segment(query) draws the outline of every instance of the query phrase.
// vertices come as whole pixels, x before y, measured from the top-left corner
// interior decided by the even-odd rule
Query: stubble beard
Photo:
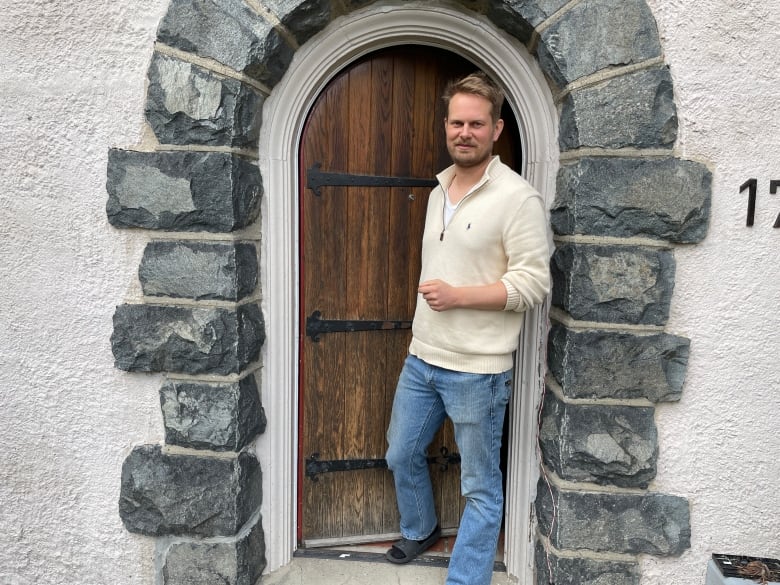
[[[466,153],[462,153],[456,150],[458,149],[454,145],[448,148],[452,161],[458,166],[462,168],[471,168],[479,166],[489,159],[492,153],[490,149],[483,151],[479,151],[477,150]]]

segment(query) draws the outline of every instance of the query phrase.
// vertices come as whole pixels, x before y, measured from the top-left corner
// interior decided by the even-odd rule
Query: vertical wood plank
[[[346,274],[347,319],[371,319],[372,304],[376,304],[377,288],[372,273],[371,251],[375,228],[371,202],[373,189],[359,187],[345,188],[345,196],[348,203],[346,220],[342,229],[346,232],[347,260]],[[347,164],[344,170],[350,173],[370,174],[374,164],[373,150],[368,148],[371,140],[371,112],[373,107],[371,91],[371,61],[365,61],[352,67],[349,72],[349,85],[350,107],[344,123],[349,129],[347,145]],[[344,448],[343,459],[361,459],[364,451],[363,420],[368,405],[366,368],[372,367],[366,362],[368,356],[365,348],[368,332],[349,333],[346,340],[346,350],[350,358],[345,366],[345,373],[349,387],[349,408],[345,411]],[[364,471],[340,475],[339,480],[342,491],[338,504],[342,509],[344,534],[360,531],[364,521],[363,509],[366,498]]]
[[[413,272],[417,254],[413,254],[414,223],[412,217],[414,210],[424,204],[419,195],[422,190],[396,188],[392,191],[388,222],[389,244],[388,273],[392,275],[392,281],[388,289],[388,318],[402,320],[412,320],[416,295],[412,292],[416,287],[417,276],[410,277]],[[389,149],[392,172],[395,176],[414,176],[411,164],[413,152],[410,142],[415,130],[413,123],[414,83],[414,63],[405,53],[394,57],[393,78],[392,122]],[[386,430],[389,425],[396,385],[411,339],[411,332],[399,331],[390,338],[387,345],[388,367],[384,387],[385,408],[382,418],[382,427]],[[382,524],[384,533],[398,531],[399,517],[392,474],[388,472],[383,479]],[[386,439],[383,444],[386,451]]]
[[[344,221],[345,205],[342,198],[330,188],[324,188],[319,198],[306,189],[302,195],[303,223],[301,231],[304,239],[302,264],[306,269],[302,281],[304,301],[302,319],[319,309],[325,317],[343,315],[345,308],[345,283],[334,275],[343,273],[346,260],[344,253],[345,245],[343,232],[328,228]],[[305,355],[302,390],[304,425],[301,456],[305,458],[317,452],[322,459],[339,458],[340,439],[343,435],[343,412],[345,408],[343,386],[337,376],[326,375],[329,371],[343,372],[345,357],[344,345],[346,336],[325,336],[317,343],[303,337]],[[337,79],[331,84],[331,91],[324,94],[308,124],[302,168],[306,169],[318,162],[325,168],[339,167],[345,157],[343,146],[345,139],[338,123],[347,106],[342,98],[347,80]],[[330,504],[339,491],[331,477],[321,476],[317,482],[304,478],[303,527],[304,534],[331,534],[340,529],[341,517]]]
[[[365,452],[372,458],[383,458],[385,453],[385,427],[377,419],[377,414],[388,411],[385,390],[385,382],[389,375],[387,346],[394,333],[388,332],[383,334],[369,333],[363,337],[361,349],[365,353],[363,373],[365,382],[366,410],[363,414],[363,439]],[[389,258],[392,252],[389,234],[391,201],[393,196],[391,188],[375,188],[366,193],[366,201],[370,203],[371,227],[368,262],[373,268],[366,273],[368,286],[377,286],[376,295],[371,302],[370,312],[383,320],[392,318],[388,313],[388,294],[395,284],[395,276],[389,269]],[[392,162],[389,156],[393,121],[392,114],[392,104],[394,92],[393,77],[393,58],[389,55],[372,59],[370,128],[373,175],[392,175]],[[364,530],[378,534],[383,533],[383,498],[395,496],[385,493],[383,477],[389,475],[388,470],[365,472]]]

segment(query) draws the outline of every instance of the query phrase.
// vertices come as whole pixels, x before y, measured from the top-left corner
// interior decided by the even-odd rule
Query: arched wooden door
[[[447,81],[476,69],[473,64],[451,53],[430,47],[402,46],[377,51],[350,65],[329,83],[314,105],[305,126],[300,151],[301,283],[299,541],[304,546],[385,539],[399,532],[392,475],[384,466],[385,438],[396,383],[411,337],[409,326],[414,310],[420,266],[419,252],[427,201],[434,175],[450,163],[444,139],[442,92]],[[452,460],[456,449],[449,422],[429,447],[438,511],[443,530],[456,530],[463,504],[459,492],[459,465]],[[511,165],[517,131],[508,131],[499,152]],[[403,178],[423,179],[423,185],[412,185]]]

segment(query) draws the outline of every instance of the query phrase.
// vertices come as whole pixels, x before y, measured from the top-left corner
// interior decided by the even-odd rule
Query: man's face
[[[503,127],[503,120],[498,120],[494,125],[491,115],[491,103],[483,97],[471,94],[457,93],[451,99],[449,105],[448,116],[445,120],[446,141],[449,154],[456,165],[462,167],[472,167],[477,166],[486,161],[491,155],[494,141],[498,139]]]

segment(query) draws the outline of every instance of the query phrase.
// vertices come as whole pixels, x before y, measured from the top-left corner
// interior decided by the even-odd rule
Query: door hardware
[[[435,187],[438,183],[436,179],[406,177],[384,176],[354,174],[338,172],[321,171],[321,163],[317,162],[306,171],[307,179],[307,188],[311,189],[316,196],[321,196],[321,186],[355,186],[378,187]]]
[[[371,469],[387,469],[387,461],[383,459],[355,459],[333,460],[319,460],[320,454],[314,453],[307,458],[305,468],[305,475],[313,481],[318,481],[318,476],[324,473]],[[440,471],[447,471],[450,465],[458,465],[461,460],[459,453],[450,453],[446,447],[441,447],[439,456],[427,456],[427,464],[432,465],[438,465]]]
[[[321,319],[321,312],[316,310],[307,318],[306,325],[306,334],[315,342],[320,341],[320,335],[327,333],[365,331],[406,329],[410,329],[412,322],[404,320],[327,320]]]

